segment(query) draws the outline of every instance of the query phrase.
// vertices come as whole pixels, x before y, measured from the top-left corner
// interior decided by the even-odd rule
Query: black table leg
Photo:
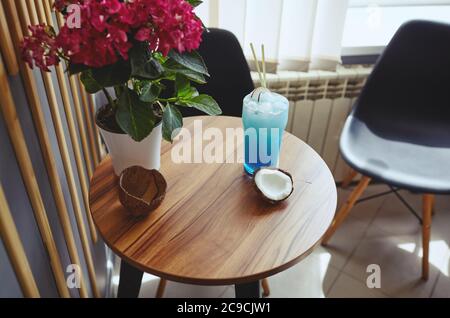
[[[253,282],[241,284],[236,284],[235,286],[236,298],[260,298],[260,283],[260,281]]]
[[[120,278],[117,298],[137,298],[139,294],[143,276],[143,272],[122,260],[121,263],[120,274]]]

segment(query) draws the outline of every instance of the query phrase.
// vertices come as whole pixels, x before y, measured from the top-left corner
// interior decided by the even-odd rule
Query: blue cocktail
[[[248,174],[253,175],[254,171],[262,167],[278,167],[279,155],[283,134],[287,124],[288,119],[289,103],[286,98],[278,94],[271,92],[266,89],[259,88],[244,98],[243,105],[243,124],[245,132],[245,161],[244,166],[245,170]]]

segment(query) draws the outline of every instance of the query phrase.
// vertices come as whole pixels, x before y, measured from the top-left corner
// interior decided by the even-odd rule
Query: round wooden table
[[[289,133],[284,133],[279,167],[290,172],[294,180],[294,192],[288,200],[278,205],[272,205],[262,201],[253,187],[251,178],[244,173],[242,162],[243,150],[243,140],[234,139],[234,148],[229,145],[233,142],[228,138],[228,152],[225,144],[219,143],[229,163],[175,163],[172,159],[172,148],[176,147],[178,153],[182,140],[173,144],[163,143],[161,157],[161,171],[168,183],[167,195],[161,206],[144,219],[136,219],[129,216],[119,201],[118,194],[118,178],[114,174],[111,160],[108,156],[97,168],[91,181],[90,194],[90,209],[98,231],[106,243],[122,260],[119,296],[138,296],[143,272],[147,272],[169,280],[185,283],[208,285],[236,285],[236,295],[242,297],[259,296],[259,280],[289,268],[308,255],[319,242],[331,223],[336,209],[337,198],[335,182],[326,164],[314,150],[302,141]],[[229,117],[194,117],[186,119],[184,126],[194,135],[194,120],[200,120],[204,131],[208,128],[216,128],[226,136],[226,128],[242,127],[241,119]],[[205,151],[210,141],[203,141]],[[183,142],[194,144],[193,140]]]

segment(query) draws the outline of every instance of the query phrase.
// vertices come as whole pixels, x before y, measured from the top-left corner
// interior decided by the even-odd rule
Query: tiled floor
[[[331,240],[327,248],[319,247],[307,258],[291,269],[269,278],[271,297],[450,297],[450,196],[437,196],[436,201],[435,213],[433,217],[432,234],[430,249],[430,278],[426,283],[420,279],[421,269],[421,227],[417,220],[393,194],[361,203],[352,210],[350,215]],[[234,297],[234,289],[230,286],[216,287],[194,286],[169,282],[164,296],[169,297]],[[369,264],[378,264],[381,270],[381,289],[369,289],[365,283],[369,275],[366,270]],[[159,279],[150,275],[145,275],[140,297],[154,297]],[[400,192],[417,211],[421,212],[421,196],[405,191]],[[385,185],[371,185],[364,195],[369,195],[389,190]],[[345,190],[339,190],[339,201],[344,200],[352,188]],[[118,283],[116,278],[113,283]]]

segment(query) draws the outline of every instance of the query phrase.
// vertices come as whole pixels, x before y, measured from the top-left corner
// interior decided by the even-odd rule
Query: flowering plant
[[[193,11],[194,7],[200,4],[201,0],[55,0],[54,9],[64,16],[65,24],[56,32],[52,27],[43,24],[30,27],[31,35],[23,39],[22,46],[22,57],[31,67],[36,66],[45,71],[50,71],[49,67],[59,64],[63,59],[67,64],[67,69],[70,74],[79,74],[86,91],[91,94],[104,91],[109,103],[98,111],[97,124],[109,131],[129,134],[135,141],[141,141],[151,133],[154,127],[162,121],[164,140],[173,141],[173,132],[182,127],[182,116],[178,107],[194,107],[210,115],[221,115],[220,108],[213,98],[199,93],[192,83],[204,84],[209,75],[203,59],[195,50],[199,47],[204,29],[201,21]],[[174,83],[174,92],[168,97],[161,97],[162,93],[170,82]],[[107,87],[113,87],[116,98],[109,94]],[[78,20],[72,15],[73,11],[79,14]],[[74,21],[79,23],[75,27],[69,23]]]

